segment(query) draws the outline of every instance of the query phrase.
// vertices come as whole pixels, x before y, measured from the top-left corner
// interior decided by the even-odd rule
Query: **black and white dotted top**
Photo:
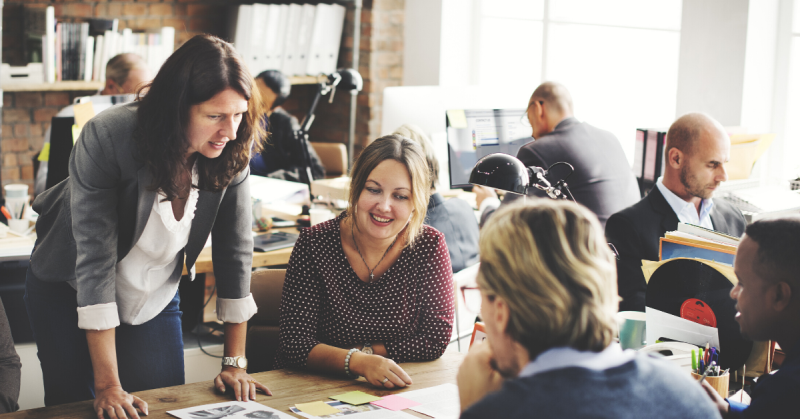
[[[314,346],[322,343],[338,347],[351,347],[369,342],[384,342],[389,357],[397,362],[432,360],[441,356],[450,340],[454,315],[454,292],[451,263],[443,234],[431,227],[425,226],[413,249],[405,248],[396,262],[376,282],[366,283],[358,278],[346,257],[341,243],[340,223],[343,215],[302,231],[292,253],[286,274],[280,309],[280,340],[276,358],[276,369],[291,366],[305,366],[310,352]]]

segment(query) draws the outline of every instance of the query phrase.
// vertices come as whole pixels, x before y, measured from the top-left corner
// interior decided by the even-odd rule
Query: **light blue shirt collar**
[[[534,360],[530,362],[523,368],[519,374],[519,378],[527,377],[548,371],[572,367],[579,367],[593,370],[600,371],[619,366],[634,359],[636,352],[632,350],[623,351],[618,343],[613,343],[601,352],[581,351],[568,347],[562,347],[552,348],[542,353]]]
[[[714,204],[711,199],[702,199],[699,216],[693,204],[682,199],[666,187],[663,183],[663,177],[658,178],[656,185],[678,218],[680,222],[690,224],[698,225],[705,228],[714,230],[710,217],[710,213]]]

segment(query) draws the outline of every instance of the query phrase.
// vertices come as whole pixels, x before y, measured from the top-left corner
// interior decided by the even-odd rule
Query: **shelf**
[[[60,81],[62,82],[50,83],[31,83],[5,84],[0,87],[4,92],[22,92],[45,91],[96,91],[104,87],[104,83],[99,81],[92,81],[88,82],[82,81]]]
[[[99,81],[92,81],[88,82],[82,81],[63,81],[52,83],[29,83],[7,84],[0,86],[4,92],[23,92],[46,91],[95,91],[103,88],[104,83]],[[288,78],[293,85],[316,84],[328,79],[324,74],[319,76],[294,76]]]

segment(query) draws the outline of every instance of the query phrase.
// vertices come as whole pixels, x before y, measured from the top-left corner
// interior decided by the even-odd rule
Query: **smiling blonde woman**
[[[280,339],[276,367],[292,366],[363,377],[373,385],[388,388],[403,387],[413,382],[397,362],[432,360],[441,356],[450,340],[454,310],[451,266],[444,236],[433,228],[423,225],[430,191],[430,180],[426,160],[418,144],[404,137],[392,135],[377,139],[361,153],[351,171],[349,208],[337,218],[304,230],[293,250],[286,276],[281,304]]]

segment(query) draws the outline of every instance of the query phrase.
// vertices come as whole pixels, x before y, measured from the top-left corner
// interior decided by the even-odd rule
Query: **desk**
[[[280,370],[254,374],[254,378],[267,385],[273,393],[272,397],[261,394],[257,395],[257,401],[265,405],[279,410],[290,415],[289,407],[299,403],[321,400],[328,400],[329,396],[351,391],[359,390],[378,396],[382,396],[449,383],[455,384],[457,371],[465,355],[453,352],[445,354],[442,358],[434,361],[418,363],[405,363],[400,365],[411,375],[414,384],[406,389],[391,391],[378,389],[363,381],[358,381],[293,370]],[[211,380],[198,383],[134,393],[149,403],[149,412],[148,419],[171,418],[167,411],[233,400],[231,396],[215,393]],[[21,411],[4,415],[3,419],[24,418],[30,419],[49,418],[95,418],[92,400],[64,405]],[[425,418],[425,416],[406,410],[410,414]]]

